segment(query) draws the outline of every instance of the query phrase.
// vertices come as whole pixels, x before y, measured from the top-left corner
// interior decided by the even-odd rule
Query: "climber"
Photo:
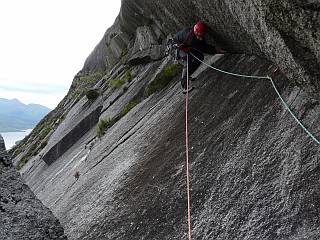
[[[74,175],[75,179],[78,180],[80,176],[80,175],[79,171],[76,171]]]
[[[178,49],[177,54],[177,59],[183,66],[182,76],[181,80],[181,84],[183,88],[184,95],[188,91],[192,91],[194,87],[190,87],[187,90],[187,54],[188,54],[188,69],[189,77],[199,67],[201,63],[190,54],[187,53],[192,53],[194,55],[201,60],[205,59],[203,53],[214,54],[220,54],[227,53],[223,49],[215,47],[211,45],[207,44],[204,38],[205,30],[205,25],[203,22],[199,21],[192,27],[184,29],[180,31],[174,36],[172,40],[172,44]],[[193,79],[189,79],[192,81]]]

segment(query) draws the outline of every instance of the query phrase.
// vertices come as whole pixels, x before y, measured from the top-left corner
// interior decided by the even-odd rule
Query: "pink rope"
[[[188,148],[189,150],[188,143],[188,97],[189,85],[188,60],[188,54],[187,56],[187,89],[185,105],[185,119],[186,121],[185,126],[185,131],[186,139],[185,137],[186,145],[186,169],[187,187],[187,191],[188,219],[188,239],[191,240],[192,240],[191,234],[192,236],[191,219],[191,208],[190,193],[189,166],[189,153]]]

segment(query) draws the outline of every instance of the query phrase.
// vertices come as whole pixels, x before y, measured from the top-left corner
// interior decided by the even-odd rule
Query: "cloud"
[[[36,93],[45,94],[62,93],[66,91],[66,87],[61,85],[56,85],[48,84],[44,85],[36,84],[27,84],[23,83],[15,84],[4,84],[0,83],[0,88],[2,91],[21,92]]]
[[[82,67],[86,59],[101,39],[107,28],[112,25],[119,12],[121,0],[106,1],[100,0],[57,0],[53,1],[33,0],[11,0],[9,1],[0,1],[0,7],[1,11],[0,18],[1,39],[0,50],[0,97],[11,98],[16,98],[25,103],[32,101],[39,104],[43,102],[49,106],[55,106],[59,103],[70,88],[73,78]]]

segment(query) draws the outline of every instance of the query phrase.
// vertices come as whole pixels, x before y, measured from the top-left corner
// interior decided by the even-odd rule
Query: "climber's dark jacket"
[[[211,45],[207,44],[204,38],[201,40],[197,39],[193,31],[193,28],[185,28],[177,33],[173,38],[173,43],[178,45],[178,49],[183,51],[186,52],[192,52],[196,51],[204,53],[212,54],[216,54],[217,53],[215,47]]]
[[[216,54],[217,52],[214,46],[207,44],[204,38],[200,40],[196,37],[193,31],[193,28],[187,28],[178,32],[173,38],[173,44],[175,44],[178,49],[176,58],[183,64],[183,68],[181,80],[181,85],[185,90],[187,86],[187,53],[191,53],[188,59],[188,71],[189,77],[199,67],[201,63],[199,60],[203,61],[204,58],[203,53],[212,54]],[[194,58],[195,55],[198,59]]]

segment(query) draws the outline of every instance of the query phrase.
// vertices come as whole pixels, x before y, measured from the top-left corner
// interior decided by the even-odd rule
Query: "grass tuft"
[[[124,84],[125,82],[124,80],[120,78],[115,78],[117,79],[111,79],[109,82],[109,86],[113,91],[115,90]]]
[[[173,64],[165,67],[146,88],[145,92],[147,96],[149,96],[154,93],[157,92],[158,92],[167,86],[177,75],[181,73],[182,67],[180,64]]]
[[[122,116],[126,115],[128,112],[138,104],[139,104],[139,101],[137,100],[132,100],[122,109],[121,114]]]
[[[98,124],[97,129],[97,136],[100,138],[104,135],[106,130],[114,124],[114,120],[112,118],[108,118],[106,119],[101,119]]]
[[[85,94],[88,99],[88,100],[93,101],[97,99],[100,95],[100,91],[99,91],[96,89],[87,89],[85,93]]]

